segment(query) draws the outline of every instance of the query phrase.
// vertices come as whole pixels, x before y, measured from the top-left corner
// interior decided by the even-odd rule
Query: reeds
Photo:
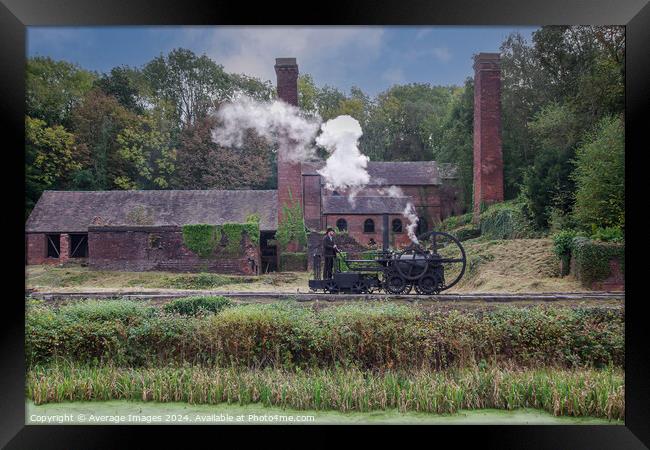
[[[612,419],[624,419],[624,386],[623,371],[614,368],[569,370],[549,369],[523,370],[512,368],[461,369],[437,372],[423,370],[374,372],[354,369],[315,369],[291,371],[276,369],[247,370],[240,368],[211,368],[196,366],[149,368],[90,367],[73,364],[34,367],[27,375],[27,396],[37,404],[52,402],[126,400],[169,402],[186,402],[198,404],[236,403],[241,404],[260,403],[264,405],[305,410],[369,411],[395,408],[403,412],[453,413],[461,409],[497,408],[509,410],[522,407],[541,409],[556,415],[598,417]]]

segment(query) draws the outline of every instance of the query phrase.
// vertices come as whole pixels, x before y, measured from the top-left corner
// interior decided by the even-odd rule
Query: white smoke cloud
[[[303,115],[298,108],[281,101],[261,102],[243,96],[235,102],[223,105],[216,114],[221,124],[212,131],[212,137],[215,142],[227,147],[241,147],[247,130],[251,129],[270,142],[278,144],[278,150],[286,159],[297,162],[315,159],[314,141],[329,152],[325,166],[317,172],[324,178],[327,190],[346,190],[348,200],[354,208],[355,198],[371,180],[366,168],[370,159],[359,151],[358,142],[363,133],[359,121],[348,115],[339,116],[322,124],[319,117],[308,117]],[[414,243],[418,243],[415,231],[417,227],[418,219],[414,206],[409,202],[402,215],[410,222],[407,228],[408,236]],[[405,197],[403,192],[397,185],[386,188],[379,188],[378,193],[392,197]]]
[[[342,115],[328,121],[321,126],[321,133],[316,139],[317,144],[327,149],[330,154],[324,167],[317,172],[324,177],[327,189],[333,190],[340,189],[350,189],[349,200],[353,201],[360,189],[371,180],[366,169],[369,158],[358,150],[358,141],[362,134],[361,126],[357,120],[348,115]]]
[[[317,133],[321,122],[318,117],[311,117],[303,115],[298,108],[281,101],[265,102],[258,102],[242,95],[236,102],[224,104],[217,112],[217,117],[221,122],[220,126],[213,130],[212,137],[215,142],[226,147],[242,147],[246,130],[252,129],[260,136],[271,142],[279,144],[278,151],[287,159],[294,162],[307,161],[315,157],[315,150],[312,144],[313,140]]]
[[[409,225],[407,225],[407,232],[408,236],[413,243],[420,244],[415,233],[419,220],[414,205],[410,202],[408,202],[403,212],[402,211],[403,216],[409,220]]]

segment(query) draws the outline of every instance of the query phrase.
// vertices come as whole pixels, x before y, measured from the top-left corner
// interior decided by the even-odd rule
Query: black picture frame
[[[24,188],[23,153],[24,142],[26,27],[44,25],[264,25],[478,25],[613,24],[626,26],[626,170],[627,211],[639,211],[643,204],[640,182],[644,166],[640,159],[647,153],[645,113],[650,103],[650,6],[647,0],[591,0],[537,0],[533,1],[493,0],[486,2],[468,0],[426,1],[333,1],[290,6],[289,1],[258,4],[231,1],[63,0],[0,0],[0,109],[5,163],[2,178],[5,205],[3,241],[5,249],[5,287],[10,286],[3,299],[1,398],[2,406],[0,444],[9,448],[105,448],[133,447],[136,438],[162,438],[169,444],[180,438],[184,446],[199,442],[197,436],[210,434],[209,446],[222,445],[225,427],[205,427],[53,426],[25,426],[24,306],[20,300],[25,247],[17,236],[24,236],[24,206],[21,192]],[[640,265],[626,263],[626,312],[625,425],[576,426],[517,426],[411,427],[405,432],[372,426],[371,434],[382,440],[387,436],[407,438],[415,444],[416,437],[434,445],[449,437],[456,444],[475,438],[483,448],[557,448],[584,449],[643,448],[650,445],[650,381],[648,341],[648,328],[642,309],[645,299],[640,292]],[[639,220],[628,213],[626,232],[628,242],[626,260],[637,260],[647,231],[639,227]],[[319,437],[319,443],[339,444],[332,434],[321,427],[310,427],[308,431]],[[253,433],[234,427],[242,442],[249,442]],[[283,427],[263,427],[276,433]],[[306,444],[313,444],[313,438],[307,438]],[[194,438],[187,440],[188,431]]]

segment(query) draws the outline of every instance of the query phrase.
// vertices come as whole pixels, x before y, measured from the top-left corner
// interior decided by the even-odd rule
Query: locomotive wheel
[[[338,293],[339,290],[336,282],[332,279],[325,281],[324,288],[325,292],[330,293]]]
[[[386,278],[384,284],[384,288],[388,293],[396,295],[400,295],[410,291],[410,285],[399,274],[395,273],[389,273]]]
[[[436,293],[449,289],[458,283],[463,276],[466,268],[467,261],[465,251],[460,241],[454,236],[448,233],[436,231],[431,231],[418,236],[418,239],[430,255],[430,260],[434,268],[440,266],[442,269],[439,280],[437,280]]]
[[[394,267],[400,276],[406,280],[411,281],[418,280],[426,274],[429,268],[428,262],[426,259],[426,251],[417,244],[412,244],[411,246],[399,253],[397,255],[394,262]],[[407,268],[402,268],[403,264],[407,266]],[[417,264],[424,264],[421,266]],[[419,259],[423,257],[425,259]]]
[[[415,285],[416,293],[421,294],[428,295],[437,294],[439,290],[439,283],[436,277],[431,274],[427,274],[419,280]]]
[[[353,283],[351,289],[353,293],[363,293],[367,292],[367,288],[365,282],[361,281],[358,281]]]

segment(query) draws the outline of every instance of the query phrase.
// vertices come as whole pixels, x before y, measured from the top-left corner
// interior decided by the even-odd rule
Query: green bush
[[[163,287],[182,289],[208,289],[235,283],[247,283],[256,281],[258,279],[253,276],[235,276],[211,273],[197,273],[199,274],[176,275],[165,278],[163,282]]]
[[[570,262],[572,251],[573,239],[578,236],[578,232],[574,230],[568,230],[563,230],[553,235],[554,252],[562,263],[562,271],[560,275],[564,276],[569,274]]]
[[[470,212],[465,214],[457,216],[451,216],[442,221],[438,226],[438,230],[448,232],[456,229],[462,227],[471,223],[473,218],[473,214],[474,213]]]
[[[572,175],[576,185],[574,215],[583,228],[600,227],[614,227],[623,228],[625,219],[625,146],[624,125],[622,117],[604,117],[598,124],[594,131],[588,135],[583,145],[576,150],[575,169]]]
[[[183,315],[196,315],[209,312],[210,313],[217,313],[223,309],[233,305],[232,301],[225,297],[221,296],[198,296],[196,297],[188,297],[175,299],[164,305],[163,310],[168,313],[177,313]]]
[[[280,266],[282,271],[303,271],[307,270],[307,254],[304,252],[282,252],[280,256]]]
[[[614,365],[622,366],[624,358],[624,319],[622,310],[531,307],[527,308],[503,307],[496,310],[473,313],[454,311],[426,311],[406,305],[354,305],[326,308],[319,312],[296,304],[275,303],[271,304],[251,304],[222,310],[210,315],[191,315],[169,314],[163,311],[119,318],[97,315],[78,320],[58,310],[36,307],[29,309],[26,326],[26,355],[28,366],[64,359],[81,363],[132,366],[149,366],[195,364],[214,366],[273,367],[357,367],[373,370],[462,367],[474,366],[481,361],[510,364],[525,367],[553,365],[566,367]]]
[[[578,232],[576,230],[572,230],[563,230],[553,235],[554,253],[560,258],[571,255],[573,239],[578,236]]]
[[[623,230],[619,227],[610,227],[602,228],[593,226],[592,230],[591,239],[604,242],[624,242],[624,235]]]
[[[155,308],[145,305],[140,302],[125,300],[86,300],[61,306],[58,311],[58,314],[63,317],[78,321],[101,321],[118,320],[126,322],[154,314]]]
[[[511,239],[533,237],[537,237],[523,210],[525,204],[512,201],[494,204],[488,207],[480,216],[480,225],[481,235],[495,240],[504,239]]]
[[[587,238],[581,237],[575,237],[572,243],[572,253],[575,263],[575,275],[581,281],[584,286],[590,286],[593,282],[606,279],[610,274],[610,269],[609,260],[617,258],[620,263],[621,270],[624,274],[624,252],[625,248],[624,244],[593,241]]]
[[[470,225],[465,225],[456,229],[450,233],[455,236],[459,241],[463,241],[479,237],[481,234],[481,229],[473,225],[469,224]]]

